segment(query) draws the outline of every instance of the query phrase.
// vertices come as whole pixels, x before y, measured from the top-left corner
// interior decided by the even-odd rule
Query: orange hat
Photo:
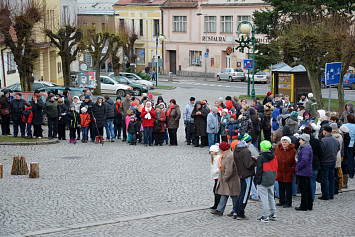
[[[232,151],[234,151],[236,146],[238,145],[239,141],[240,140],[234,140],[231,144]]]
[[[204,105],[206,104],[206,101],[201,101],[201,104]]]

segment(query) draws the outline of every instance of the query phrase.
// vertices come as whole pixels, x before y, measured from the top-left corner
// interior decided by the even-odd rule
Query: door
[[[171,73],[176,74],[176,52],[175,50],[171,50],[170,52],[169,50],[169,63],[170,65],[169,72],[173,72]]]
[[[100,77],[101,85],[101,93],[114,93],[114,94],[116,93],[115,89],[114,84],[110,79],[104,77]]]

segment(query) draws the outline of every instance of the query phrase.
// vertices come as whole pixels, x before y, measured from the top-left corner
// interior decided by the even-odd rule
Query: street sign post
[[[339,84],[340,82],[341,72],[342,66],[342,62],[335,62],[333,63],[327,63],[325,69],[325,82],[326,86],[329,86],[329,92],[328,107],[328,111],[330,111],[331,97],[331,85]]]
[[[207,51],[204,55],[205,58],[208,58],[209,57],[209,53]]]
[[[243,62],[243,69],[245,70],[249,70],[253,69],[253,60],[251,59],[244,59]]]

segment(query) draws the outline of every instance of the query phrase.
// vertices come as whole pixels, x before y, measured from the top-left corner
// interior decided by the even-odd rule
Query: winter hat
[[[234,114],[232,114],[231,113],[230,118],[236,119],[236,115]]]
[[[219,101],[223,102],[223,97],[219,97],[218,100]]]
[[[85,95],[84,99],[85,98],[86,99],[90,99],[90,96],[89,95]]]
[[[306,97],[308,95],[304,92],[303,91],[301,95]]]
[[[338,130],[338,127],[336,123],[332,123],[329,125],[332,129],[333,130]]]
[[[87,108],[86,107],[82,107],[81,110],[82,113],[86,113],[87,112]]]
[[[74,96],[73,99],[73,101],[76,97],[79,101],[79,97],[78,96]]]
[[[210,148],[210,152],[218,152],[219,150],[219,149],[218,145],[212,145]]]
[[[234,151],[236,146],[239,144],[239,140],[233,140],[231,144],[232,151]]]
[[[222,112],[228,113],[228,109],[223,109]]]
[[[204,105],[206,104],[206,101],[202,100],[204,101],[201,101],[201,104]]]
[[[64,102],[64,101],[61,97],[60,99],[59,97],[58,102]]]
[[[30,102],[25,102],[25,106],[30,107],[31,106]]]
[[[232,99],[231,96],[226,96],[225,100],[231,100]]]
[[[225,105],[226,105],[228,110],[230,110],[233,106],[233,102],[231,100],[227,100],[225,103]]]
[[[116,99],[116,100],[120,99],[121,101],[121,96],[117,96]]]
[[[333,129],[331,129],[333,128],[329,126],[325,126],[324,129],[326,132],[331,133]]]
[[[313,93],[308,93],[308,98],[312,98],[313,97]]]
[[[195,97],[190,97],[190,101],[195,101]]]
[[[146,97],[148,97],[146,93],[143,93],[141,94],[143,98]]]
[[[310,115],[310,113],[306,111],[303,113],[303,117],[305,117],[307,115],[311,116]]]
[[[273,95],[271,94],[273,93],[269,91],[268,93],[267,91],[267,96]]]
[[[153,97],[152,93],[151,92],[148,96],[149,99],[152,99]]]
[[[50,99],[54,97],[54,94],[51,94],[47,97]]]
[[[262,141],[260,144],[260,148],[264,151],[269,151],[272,145],[271,145],[270,141],[266,140]]]
[[[218,108],[217,107],[213,107],[212,110],[212,112],[218,112]]]
[[[226,151],[226,150],[230,149],[230,145],[226,142],[221,142],[223,143],[220,143],[219,147],[222,151]]]
[[[283,104],[283,102],[281,101],[279,101],[276,106],[278,108],[282,106]]]
[[[349,131],[348,127],[347,127],[343,125],[338,129],[343,133],[349,133]]]
[[[290,138],[288,136],[284,136],[281,138],[281,142],[283,140],[287,140],[290,145],[292,143]]]
[[[134,115],[131,115],[131,119],[135,119],[134,120],[136,119],[136,115],[132,114]]]
[[[310,135],[309,134],[305,134],[305,133],[301,135],[300,134],[299,139],[301,139],[305,141],[305,142],[309,142],[310,140]]]
[[[251,136],[246,133],[245,133],[241,140],[247,142],[251,141],[252,140]]]
[[[71,104],[70,107],[70,108],[74,107],[75,109],[75,104]]]
[[[34,93],[39,94],[40,94],[40,92],[37,88],[34,92]],[[5,93],[4,92],[4,94],[5,94]]]
[[[291,114],[291,118],[292,117],[298,118],[298,113],[295,111],[294,110]]]

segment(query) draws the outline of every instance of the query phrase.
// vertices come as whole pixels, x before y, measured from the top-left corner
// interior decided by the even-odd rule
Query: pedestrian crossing
[[[181,81],[177,82],[171,82],[174,84],[184,84],[191,85],[202,86],[217,87],[234,88],[243,88],[245,87],[237,86],[233,86],[221,84],[211,84],[195,82],[184,81]]]

